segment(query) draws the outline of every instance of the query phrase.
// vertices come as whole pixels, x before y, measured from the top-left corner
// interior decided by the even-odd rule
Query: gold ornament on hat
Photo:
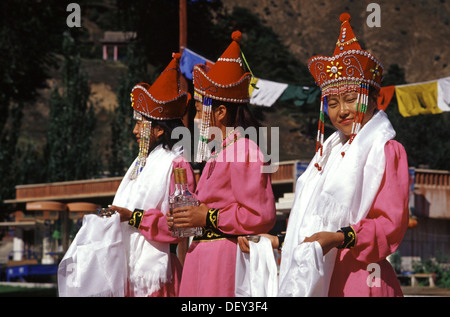
[[[333,60],[331,63],[331,67],[329,64],[327,67],[327,72],[330,73],[329,77],[332,78],[334,74],[335,78],[335,79],[342,75],[341,70],[344,68],[341,66],[339,66],[339,61],[338,63],[337,61],[335,66]]]

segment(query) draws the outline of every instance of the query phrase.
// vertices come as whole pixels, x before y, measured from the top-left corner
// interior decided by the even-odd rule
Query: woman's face
[[[163,134],[164,130],[160,127],[158,125],[152,124],[150,133],[149,142],[149,146],[152,147],[158,137]],[[141,137],[142,128],[144,124],[151,124],[149,123],[151,122],[144,119],[142,120],[136,120],[136,122],[135,126],[133,130],[133,134],[134,134],[138,143],[140,143]]]
[[[225,105],[220,105],[217,107],[211,106],[212,110],[210,115],[209,126],[218,128],[222,131],[221,140],[222,140],[225,134],[226,126],[224,122],[226,121],[226,113],[227,113]],[[194,128],[197,128],[200,132],[202,123],[203,115],[203,103],[196,100],[195,102],[196,114],[194,118]],[[212,134],[208,136],[212,139],[216,139],[219,135],[215,133],[210,133]]]
[[[202,121],[203,111],[203,106],[202,102],[196,100],[195,102],[195,106],[196,112],[194,119],[194,125],[197,125],[198,129],[200,129]],[[218,126],[217,122],[221,120],[223,118],[223,114],[222,116],[220,115],[221,111],[220,110],[224,108],[224,106],[220,106],[216,108],[212,106],[211,106],[213,110],[211,115],[210,122],[210,126]]]
[[[139,143],[141,138],[142,126],[143,125],[145,121],[143,120],[136,120],[136,122],[135,126],[133,130],[133,134],[134,134],[137,141]]]
[[[350,92],[339,95],[332,95],[328,96],[328,114],[331,121],[334,127],[339,130],[348,138],[350,137],[353,123],[355,119],[356,115],[356,109],[357,105],[358,93],[356,92]],[[372,117],[376,106],[376,101],[375,103],[370,97],[369,104],[362,123],[362,126],[369,121]]]

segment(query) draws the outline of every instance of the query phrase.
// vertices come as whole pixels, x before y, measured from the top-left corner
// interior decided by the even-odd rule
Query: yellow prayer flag
[[[256,84],[258,80],[258,78],[254,77],[252,77],[249,87],[249,95],[251,98],[254,88],[254,87]]]
[[[403,117],[406,117],[424,114],[437,114],[442,113],[442,111],[437,104],[438,86],[437,81],[408,85],[395,86],[395,93],[397,98],[399,111]]]

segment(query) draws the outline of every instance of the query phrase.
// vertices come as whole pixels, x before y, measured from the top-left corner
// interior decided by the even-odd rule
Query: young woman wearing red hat
[[[180,74],[179,65],[180,54],[175,54],[171,62],[151,86],[145,83],[137,84],[132,91],[131,98],[136,124],[134,133],[139,143],[139,154],[124,176],[114,198],[113,205],[104,213],[108,216],[86,215],[83,220],[83,225],[60,264],[58,270],[58,286],[60,296],[118,297],[177,296],[181,277],[181,265],[176,255],[171,252],[171,244],[182,242],[179,238],[173,237],[167,227],[165,214],[169,211],[169,193],[173,193],[174,185],[173,168],[186,168],[189,187],[193,191],[195,184],[192,167],[181,155],[182,151],[171,138],[172,130],[182,125],[181,119],[185,112],[190,99],[190,93],[180,90],[179,79]]]
[[[275,203],[269,174],[262,172],[264,158],[256,143],[244,134],[245,129],[257,127],[248,110],[250,80],[252,74],[244,72],[239,43],[241,32],[237,31],[232,34],[233,42],[210,69],[205,65],[195,65],[193,77],[198,109],[198,117],[202,117],[198,156],[198,161],[207,160],[197,186],[196,195],[201,204],[197,207],[178,208],[169,222],[169,226],[184,227],[203,227],[203,234],[194,238],[186,256],[180,288],[180,296],[211,296],[230,297],[235,296],[235,281],[237,240],[237,236],[270,231],[275,222]],[[208,144],[211,139],[218,141],[218,146],[210,154]]]
[[[350,25],[350,15],[345,13],[340,16],[341,23],[340,34],[333,57],[315,56],[308,61],[309,69],[322,91],[322,99],[316,150],[316,154],[305,172],[297,180],[295,198],[282,248],[278,296],[402,296],[402,292],[394,270],[386,259],[399,246],[407,229],[408,215],[409,179],[407,156],[403,146],[394,140],[395,132],[386,114],[381,110],[377,110],[376,97],[380,88],[383,67],[373,55],[361,49]],[[324,127],[325,111],[337,130],[324,142]],[[281,247],[279,237],[270,236],[274,247]],[[242,249],[248,252],[248,241],[240,237]]]
[[[140,145],[139,155],[130,167],[118,189],[111,209],[116,211],[120,214],[127,257],[128,286],[126,296],[178,296],[179,285],[181,277],[182,266],[175,253],[174,247],[185,239],[173,237],[167,226],[165,216],[169,209],[168,195],[173,192],[175,185],[173,172],[177,167],[186,169],[189,189],[193,191],[195,187],[195,180],[193,171],[190,164],[182,157],[182,148],[176,146],[175,141],[170,137],[174,128],[183,127],[182,119],[189,103],[190,93],[180,90],[179,79],[180,74],[179,65],[180,54],[174,54],[173,59],[166,68],[151,86],[145,83],[138,84],[133,89],[131,95],[132,105],[136,122],[134,133]]]

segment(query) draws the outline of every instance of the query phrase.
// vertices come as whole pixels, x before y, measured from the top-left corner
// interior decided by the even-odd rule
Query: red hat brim
[[[250,101],[249,92],[249,87],[252,77],[250,73],[244,73],[239,80],[230,84],[220,84],[208,76],[209,67],[202,64],[194,66],[193,76],[194,84],[194,88],[197,93],[205,97],[225,102],[240,103],[247,103]]]
[[[180,89],[180,73],[179,62],[181,54],[173,54],[173,58],[168,65],[151,86],[146,83],[137,84],[132,90],[131,96],[133,109],[146,117],[157,120],[165,120],[182,118],[186,112],[191,97],[189,93]]]

